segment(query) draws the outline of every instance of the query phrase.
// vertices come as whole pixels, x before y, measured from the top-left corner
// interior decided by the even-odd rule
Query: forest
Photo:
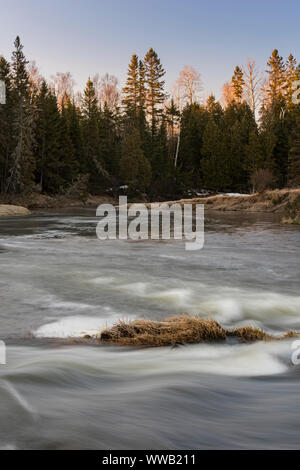
[[[191,66],[184,67],[172,91],[168,93],[165,86],[165,71],[157,53],[151,47],[142,60],[136,55],[131,56],[125,87],[120,91],[117,77],[110,75],[89,77],[83,92],[74,92],[74,83],[71,73],[58,73],[48,81],[42,77],[36,64],[27,60],[19,37],[16,37],[11,59],[0,56],[0,78],[6,85],[6,104],[0,105],[0,193],[5,194],[42,193],[52,195],[63,194],[75,187],[80,191],[97,195],[109,193],[116,195],[125,189],[129,196],[152,200],[207,191],[212,192],[228,191],[245,192],[300,185],[300,105],[295,84],[300,78],[300,67],[292,53],[285,60],[276,48],[266,62],[266,71],[259,71],[255,61],[249,59],[245,66],[237,65],[231,79],[224,85],[220,102],[211,94],[204,100],[200,74]]]

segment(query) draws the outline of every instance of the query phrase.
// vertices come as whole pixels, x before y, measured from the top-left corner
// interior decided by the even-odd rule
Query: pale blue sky
[[[117,75],[122,85],[126,76],[127,67],[131,54],[136,53],[142,58],[149,47],[153,47],[158,53],[167,72],[166,81],[168,89],[172,86],[184,65],[192,65],[201,73],[206,95],[212,91],[219,97],[222,84],[231,78],[235,66],[245,63],[247,57],[254,57],[260,67],[264,70],[266,60],[274,48],[279,49],[280,54],[285,57],[292,51],[300,63],[300,0],[212,0],[206,1],[196,0],[15,0],[8,4],[7,0],[0,0],[0,53],[9,59],[13,46],[13,40],[18,33],[25,47],[25,53],[29,60],[35,59],[46,79],[58,71],[63,72],[70,70],[79,88],[83,86],[89,76],[98,72],[102,75],[107,72]]]

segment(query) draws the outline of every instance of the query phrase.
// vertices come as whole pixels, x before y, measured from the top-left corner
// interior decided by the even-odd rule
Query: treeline
[[[23,193],[36,191],[51,194],[64,193],[74,187],[95,194],[111,191],[116,195],[120,187],[125,186],[129,195],[140,195],[144,193],[153,198],[183,194],[190,190],[208,189],[214,191],[246,191],[261,186],[300,185],[300,106],[295,99],[295,82],[300,79],[300,70],[292,54],[285,62],[275,49],[267,64],[267,80],[260,85],[255,68],[243,69],[237,65],[231,81],[224,88],[223,106],[211,95],[203,105],[196,101],[200,87],[200,77],[192,67],[185,67],[181,73],[176,93],[171,97],[166,94],[164,81],[165,71],[156,52],[151,48],[142,61],[134,54],[129,65],[126,85],[120,96],[115,78],[106,75],[100,90],[98,78],[88,79],[83,95],[73,95],[70,74],[58,74],[50,85],[40,76],[36,67],[27,63],[19,37],[17,37],[11,60],[0,57],[0,79],[6,84],[6,105],[0,105],[0,189],[2,193]],[[258,103],[258,87],[264,91]]]

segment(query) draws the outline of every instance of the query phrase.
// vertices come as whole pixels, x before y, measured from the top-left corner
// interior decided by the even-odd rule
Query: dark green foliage
[[[297,121],[292,133],[290,141],[289,163],[288,180],[291,185],[296,186],[300,186],[300,105],[298,105],[298,112]]]
[[[126,137],[120,163],[120,173],[123,183],[129,186],[129,194],[134,194],[136,190],[141,191],[145,191],[149,188],[151,181],[151,166],[142,149],[142,145],[138,129],[133,129],[130,134]]]
[[[234,99],[237,103],[241,103],[243,95],[243,91],[245,83],[243,76],[243,72],[241,68],[238,66],[236,66],[232,80],[233,93]]]
[[[165,71],[156,52],[151,47],[142,61],[134,54],[129,65],[127,81],[123,91],[122,108],[101,103],[93,82],[89,78],[81,99],[77,99],[69,92],[58,106],[56,93],[44,82],[34,83],[29,78],[26,59],[20,39],[17,36],[11,63],[0,57],[0,79],[6,84],[6,105],[0,105],[0,191],[15,193],[40,190],[45,193],[92,194],[101,194],[111,189],[116,196],[121,185],[128,185],[131,196],[147,192],[148,197],[159,200],[203,189],[215,191],[248,191],[258,186],[257,181],[272,178],[272,185],[281,187],[287,184],[295,186],[300,184],[300,106],[293,102],[295,80],[300,80],[300,69],[291,53],[285,62],[275,48],[268,62],[268,79],[258,125],[250,108],[244,100],[245,83],[243,69],[236,66],[232,80],[233,101],[224,109],[212,94],[203,106],[195,102],[180,110],[172,98],[166,106]]]

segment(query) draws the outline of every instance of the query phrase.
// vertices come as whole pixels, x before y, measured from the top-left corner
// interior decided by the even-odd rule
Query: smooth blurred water
[[[299,388],[299,367],[291,363],[291,341],[245,345],[228,343],[195,345],[177,348],[141,349],[74,343],[68,339],[90,334],[118,320],[144,317],[158,319],[170,314],[193,313],[213,317],[227,327],[254,324],[274,334],[300,328],[299,257],[300,231],[297,227],[280,225],[274,216],[264,214],[252,215],[206,213],[206,238],[204,250],[186,253],[183,241],[153,242],[98,241],[96,237],[97,217],[92,209],[71,209],[57,212],[37,213],[30,217],[0,218],[0,339],[7,343],[7,366],[0,365],[0,448],[37,449],[109,449],[260,448],[297,448],[299,439],[300,413],[297,401]]]

